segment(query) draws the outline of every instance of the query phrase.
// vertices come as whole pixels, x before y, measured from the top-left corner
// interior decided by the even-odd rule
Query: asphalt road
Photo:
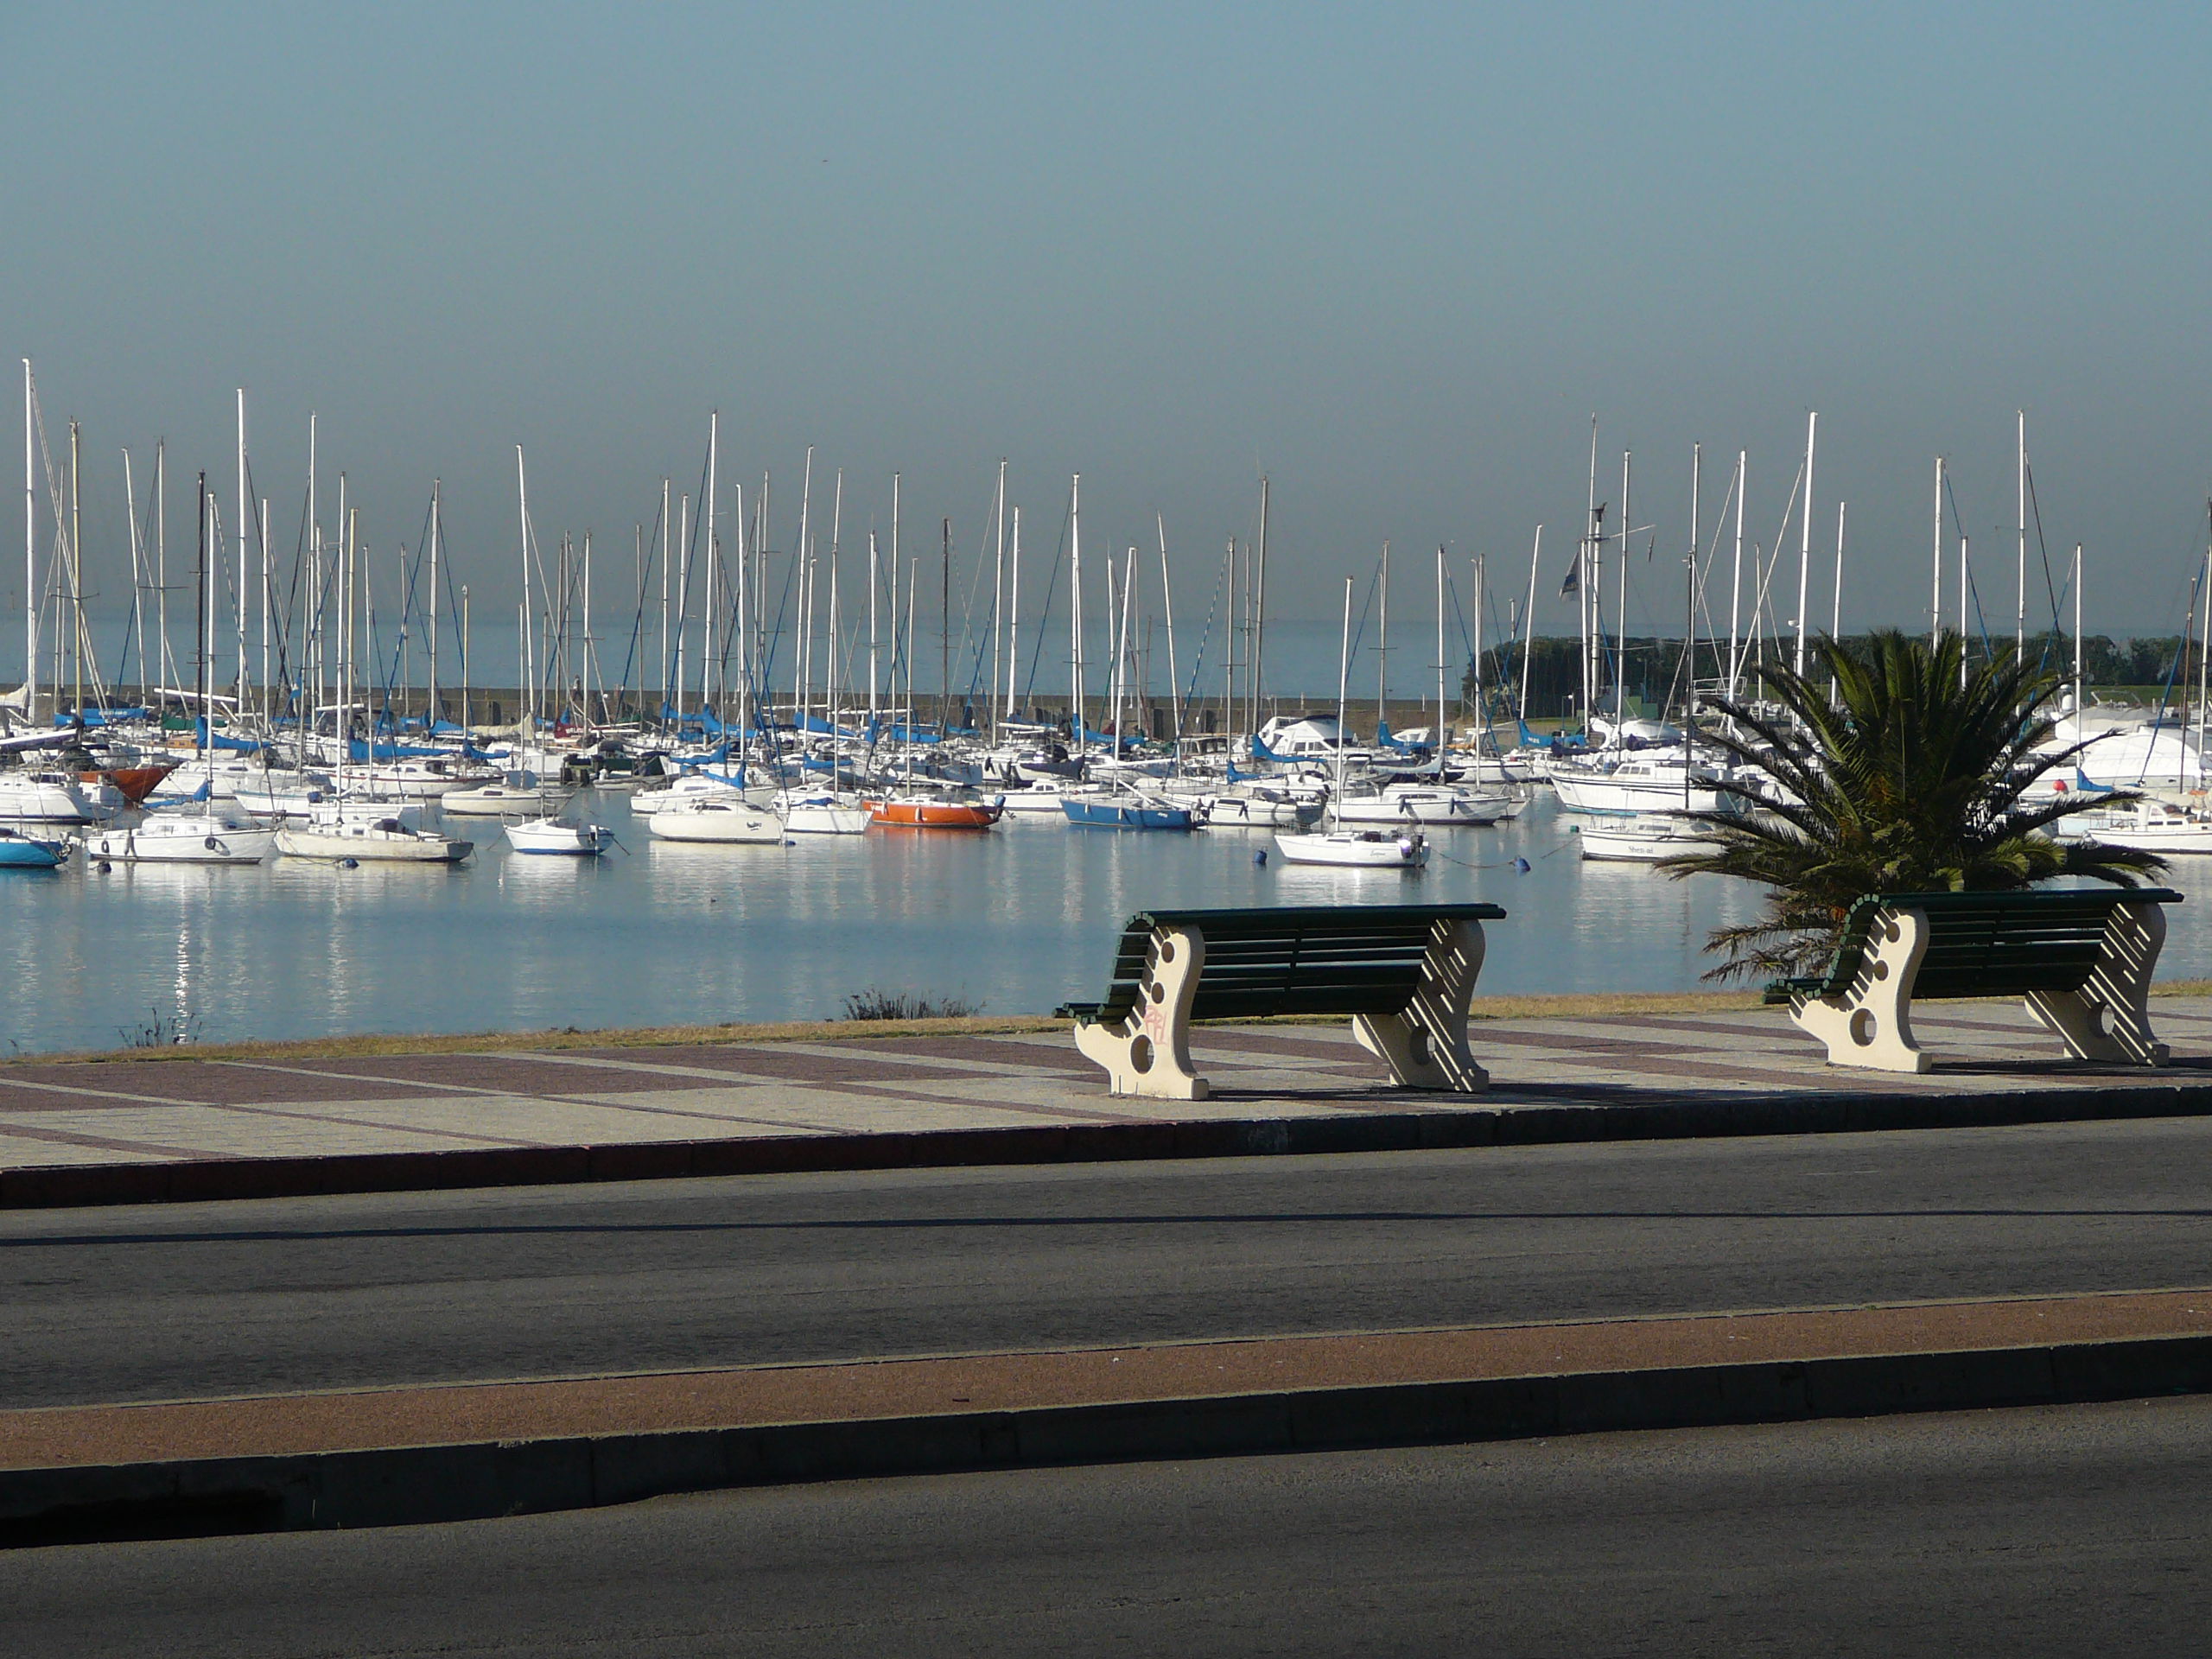
[[[1308,1158],[792,1177],[0,1214],[0,1407],[1136,1341],[2202,1285],[2212,1281],[2212,1121],[2172,1120],[2103,1125]]]
[[[1575,1439],[1492,1446],[976,1475],[714,1494],[603,1510],[441,1527],[16,1551],[0,1556],[0,1648],[25,1656],[471,1656],[1302,1654],[2164,1655],[2202,1651],[2212,1603],[2212,1400],[2209,1399]]]

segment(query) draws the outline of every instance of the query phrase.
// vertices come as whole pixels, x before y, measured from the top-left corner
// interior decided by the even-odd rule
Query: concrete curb
[[[2212,1083],[2174,1081],[2093,1089],[2028,1089],[1946,1096],[1885,1093],[1719,1096],[1614,1107],[1521,1105],[1286,1117],[1069,1125],[261,1159],[211,1159],[127,1165],[47,1166],[0,1171],[0,1209],[69,1207],[796,1173],[1301,1154],[2010,1126],[2212,1115]]]
[[[444,1522],[618,1504],[672,1493],[822,1481],[1116,1462],[1541,1438],[1562,1434],[1854,1418],[1913,1412],[2078,1403],[2212,1392],[2212,1338],[2199,1337],[1275,1392],[1007,1411],[168,1462],[0,1471],[0,1546]]]

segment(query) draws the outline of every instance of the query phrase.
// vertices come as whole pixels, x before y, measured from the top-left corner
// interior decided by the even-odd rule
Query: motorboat
[[[698,842],[781,844],[786,837],[783,822],[769,809],[753,806],[734,793],[727,798],[707,797],[679,802],[652,814],[646,820],[652,836],[671,841]]]
[[[2067,817],[2053,826],[2054,833],[2063,841],[2085,842],[2166,854],[2212,854],[2212,820],[2168,802],[2144,799]]]
[[[602,855],[615,842],[613,829],[602,825],[566,823],[548,817],[532,820],[505,824],[505,834],[512,851],[518,854],[589,857]]]
[[[212,812],[156,812],[125,828],[111,826],[92,832],[85,838],[87,858],[99,861],[232,865],[256,865],[267,857],[274,846],[276,831],[257,826],[249,815]]]
[[[1363,868],[1391,868],[1409,871],[1425,867],[1431,849],[1424,836],[1417,830],[1395,833],[1376,829],[1347,829],[1297,834],[1277,833],[1274,838],[1279,853],[1287,862]]]
[[[0,819],[22,823],[40,823],[73,826],[94,822],[108,816],[86,795],[80,781],[63,772],[39,770],[0,770]]]
[[[1722,843],[1700,832],[1694,823],[1669,814],[1641,814],[1628,818],[1586,823],[1577,827],[1580,856],[1583,860],[1654,863],[1665,858],[1720,851]]]
[[[334,814],[319,817],[307,825],[288,824],[274,832],[276,851],[290,856],[327,860],[410,863],[458,863],[471,855],[474,843],[410,827],[399,818],[389,816],[370,820],[352,820]]]
[[[56,868],[68,858],[74,842],[66,837],[40,836],[0,824],[0,868],[27,868],[47,869]]]
[[[1672,755],[1632,753],[1613,760],[1553,767],[1549,777],[1561,804],[1568,810],[1588,813],[1629,815],[1649,812],[1722,812],[1738,810],[1738,798],[1715,788],[1719,775],[1709,766],[1691,764],[1677,752]]]

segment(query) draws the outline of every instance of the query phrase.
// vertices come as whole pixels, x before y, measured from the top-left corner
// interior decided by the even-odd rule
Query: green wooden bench
[[[1854,903],[1825,974],[1777,982],[1766,988],[1766,1001],[1789,1004],[1795,1023],[1825,1043],[1832,1064],[1915,1073],[1928,1071],[1933,1063],[1912,1037],[1909,1007],[1914,998],[2023,997],[2032,1016],[2059,1036],[2075,1058],[2163,1065],[2169,1051],[2152,1037],[2146,996],[2166,928],[2161,906],[2182,899],[2170,889],[2098,888],[1870,894]]]
[[[1469,1054],[1466,1040],[1466,1011],[1485,951],[1482,924],[1507,914],[1493,904],[1453,904],[1153,911],[1131,917],[1117,944],[1109,989],[1102,1002],[1064,1004],[1058,1014],[1074,1019],[1077,1048],[1109,1071],[1112,1094],[1205,1099],[1209,1084],[1192,1068],[1188,1037],[1192,1021],[1303,1014],[1351,1014],[1358,1041],[1382,1058],[1400,1085],[1464,1092],[1486,1088],[1488,1076]]]

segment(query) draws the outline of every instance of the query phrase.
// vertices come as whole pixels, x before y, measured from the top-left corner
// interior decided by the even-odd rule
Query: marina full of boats
[[[272,857],[425,865],[459,863],[492,840],[531,855],[591,858],[629,849],[591,806],[620,795],[646,840],[741,847],[880,833],[965,834],[1058,830],[1145,834],[1242,833],[1282,861],[1412,874],[1435,858],[1479,862],[1480,832],[1515,821],[1541,795],[1555,798],[1585,859],[1649,862],[1715,847],[1710,824],[1784,798],[1775,779],[1666,721],[1647,721],[1596,747],[1519,728],[1520,743],[1502,743],[1499,727],[1445,727],[1441,747],[1350,727],[1342,710],[1270,716],[1249,738],[1099,741],[1038,721],[987,736],[899,718],[895,735],[861,716],[766,728],[749,742],[636,725],[536,733],[382,731],[346,742],[276,728],[212,749],[198,721],[182,738],[150,715],[105,715],[0,750],[0,869],[54,868],[68,862],[251,865]],[[2050,788],[2143,798],[2067,820],[2065,834],[2169,854],[2212,853],[2212,821],[2198,778],[2199,733],[2148,715],[2131,726],[2103,708],[2062,721],[2056,745],[2085,727],[2101,733]]]

